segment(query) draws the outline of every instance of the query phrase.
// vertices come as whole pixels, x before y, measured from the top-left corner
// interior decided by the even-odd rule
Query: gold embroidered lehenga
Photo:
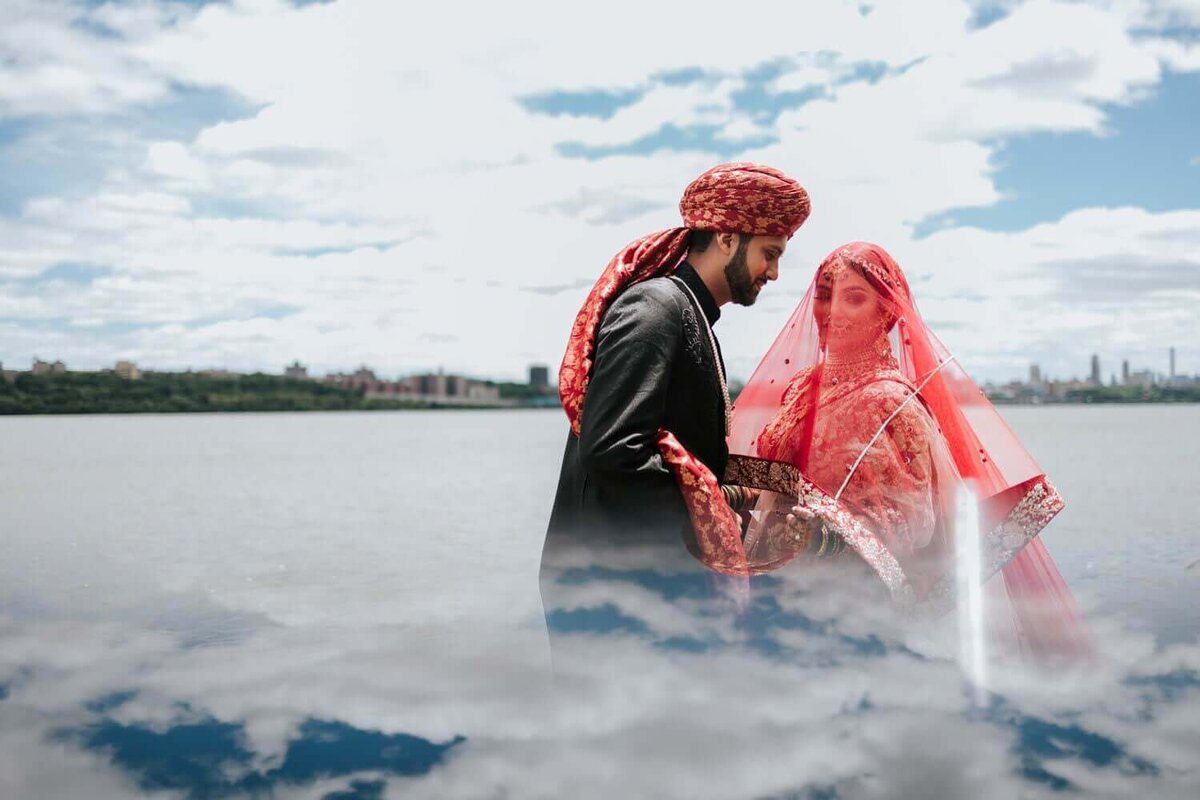
[[[987,399],[922,320],[900,267],[879,246],[857,241],[832,252],[820,266],[809,290],[737,399],[729,441],[731,458],[723,481],[764,490],[752,510],[744,541],[731,534],[735,521],[714,497],[715,476],[664,448],[664,457],[680,478],[696,532],[699,557],[723,573],[750,575],[776,570],[793,561],[814,565],[827,557],[860,559],[870,567],[898,602],[946,611],[955,601],[955,554],[966,543],[979,550],[978,569],[1009,602],[1020,641],[1038,652],[1086,651],[1089,640],[1066,585],[1037,535],[1063,507],[1060,495]],[[817,515],[813,526],[788,526],[785,516],[797,505]]]
[[[843,507],[876,534],[894,557],[919,596],[928,589],[923,562],[939,563],[952,549],[950,525],[954,510],[952,461],[936,431],[936,424],[922,404],[905,402],[914,392],[889,353],[850,372],[840,382],[820,381],[814,368],[805,369],[789,382],[778,413],[757,437],[757,456],[779,462],[807,466],[803,473],[814,484],[832,496],[850,476],[839,497]],[[796,555],[796,540],[787,534],[782,520],[796,501],[790,494],[770,493],[760,497],[745,539],[746,557],[751,564],[781,563]],[[872,445],[869,439],[882,428],[884,434]],[[862,453],[862,458],[851,475],[850,468]],[[813,392],[820,414],[814,414]]]

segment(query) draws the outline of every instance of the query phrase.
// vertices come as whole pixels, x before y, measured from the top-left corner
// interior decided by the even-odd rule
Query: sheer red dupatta
[[[725,480],[765,489],[746,537],[744,552],[749,573],[775,569],[807,552],[781,535],[781,516],[798,500],[834,523],[850,548],[872,567],[898,600],[941,611],[954,604],[955,509],[959,493],[969,487],[977,500],[983,577],[1001,572],[1022,641],[1036,651],[1080,651],[1088,645],[1069,591],[1037,535],[1063,507],[1058,493],[1006,423],[920,316],[901,269],[881,247],[858,241],[835,251],[821,264],[808,291],[737,399],[730,439],[731,464]]]

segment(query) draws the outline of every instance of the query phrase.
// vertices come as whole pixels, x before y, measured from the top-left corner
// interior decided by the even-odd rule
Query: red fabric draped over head
[[[979,569],[985,578],[1000,570],[1021,644],[1043,654],[1085,653],[1090,643],[1069,591],[1038,535],[1063,506],[1062,499],[1019,439],[922,317],[900,266],[882,247],[861,240],[837,248],[821,263],[805,295],[737,399],[729,442],[732,466],[745,470],[772,463],[794,468],[800,476],[799,500],[837,523],[851,548],[873,567],[897,597],[914,597],[938,609],[954,601],[956,555],[966,537],[979,537]],[[756,507],[765,522],[749,529],[739,556],[746,559],[748,572],[775,569],[807,552],[770,528],[769,514],[786,514],[796,500],[777,490],[775,497],[763,495]],[[968,513],[959,529],[960,506],[974,504],[977,530]]]
[[[619,293],[633,284],[674,272],[686,254],[689,229],[727,233],[791,237],[807,218],[810,211],[809,195],[798,182],[775,169],[751,162],[719,164],[695,179],[686,189],[679,205],[684,226],[654,233],[631,242],[613,257],[593,287],[575,319],[559,374],[560,399],[574,432],[579,434],[582,409],[589,376],[597,331],[605,311]]]
[[[813,394],[829,386],[830,378],[823,374],[828,367],[830,347],[851,334],[837,332],[838,320],[849,316],[850,310],[829,301],[823,313],[818,307],[821,276],[837,284],[839,267],[856,270],[875,290],[883,319],[883,347],[895,361],[894,370],[914,387],[920,386],[917,396],[936,422],[953,455],[958,475],[973,482],[984,497],[990,497],[1043,475],[1042,470],[950,352],[923,320],[901,268],[881,246],[867,242],[852,242],[834,250],[819,266],[810,288],[744,388],[737,401],[730,444],[730,452],[762,456],[755,442],[768,420],[778,412],[788,386],[799,376]],[[822,335],[819,323],[824,313],[830,333]],[[819,414],[814,405],[806,416],[815,417]],[[808,463],[795,463],[806,470]]]

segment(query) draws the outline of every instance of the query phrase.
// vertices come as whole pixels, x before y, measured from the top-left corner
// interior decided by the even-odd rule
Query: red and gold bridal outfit
[[[1038,535],[1063,506],[1062,499],[1034,460],[963,369],[923,321],[901,269],[882,248],[859,241],[835,250],[822,262],[807,293],[736,400],[725,480],[763,489],[742,547],[702,555],[720,566],[744,558],[748,574],[777,570],[795,559],[811,565],[833,552],[838,559],[858,558],[866,563],[899,603],[946,611],[955,601],[954,549],[964,536],[979,536],[982,575],[1002,582],[1022,642],[1041,652],[1086,650],[1087,638],[1070,593]],[[697,541],[718,543],[730,540],[730,522],[708,512],[703,492],[688,494],[695,526],[721,529],[698,533]],[[797,504],[819,514],[822,539],[817,558],[813,541],[782,524],[784,515]],[[971,502],[980,522],[978,531],[955,530],[958,505]],[[838,545],[825,547],[830,528]]]

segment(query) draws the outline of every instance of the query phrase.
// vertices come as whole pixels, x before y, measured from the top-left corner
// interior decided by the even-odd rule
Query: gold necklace
[[[898,369],[898,364],[893,355],[885,334],[882,334],[873,344],[846,357],[840,357],[830,354],[826,355],[823,380],[836,384],[861,375],[891,369]]]

